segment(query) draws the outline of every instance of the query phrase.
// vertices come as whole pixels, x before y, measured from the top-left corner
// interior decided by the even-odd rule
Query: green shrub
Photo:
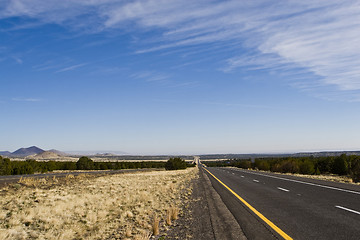
[[[186,169],[187,167],[187,166],[186,162],[182,159],[178,157],[173,157],[175,158],[171,158],[166,162],[165,167],[166,170],[171,170]]]
[[[76,163],[77,169],[80,170],[90,170],[94,169],[94,164],[93,160],[90,159],[90,158],[83,156],[84,157],[80,157],[78,161]]]
[[[341,156],[335,158],[332,168],[332,173],[334,173],[340,175],[346,175],[348,172],[348,167],[347,158],[346,154],[342,154]]]
[[[260,160],[256,159],[254,165],[254,167],[260,170],[269,171],[270,169],[270,165],[268,161],[266,160]]]
[[[12,173],[12,168],[11,164],[10,159],[6,158],[2,158],[0,155],[0,175],[11,175]]]
[[[313,174],[315,171],[314,165],[313,161],[307,160],[303,161],[305,162],[300,163],[300,173],[303,174]],[[318,168],[317,169],[318,171]]]
[[[352,178],[353,181],[356,182],[360,182],[360,158],[359,158],[355,160],[352,165],[351,170],[351,174],[350,174]]]
[[[17,175],[28,174],[32,174],[34,173],[34,169],[33,168],[29,163],[20,161],[16,161],[18,162],[15,162],[12,170],[12,175]]]
[[[251,161],[247,160],[241,160],[243,161],[239,161],[236,166],[240,168],[246,169],[250,169],[251,167]]]
[[[294,160],[287,160],[283,162],[282,162],[279,167],[280,168],[280,172],[285,173],[299,173],[299,164]]]
[[[320,172],[323,173],[329,173],[331,172],[334,160],[334,157],[330,156],[331,157],[320,157],[316,159],[316,165]]]

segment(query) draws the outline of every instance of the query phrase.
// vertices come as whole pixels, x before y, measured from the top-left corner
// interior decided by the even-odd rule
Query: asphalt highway
[[[234,168],[204,168],[214,187],[238,222],[248,239],[281,239],[289,237],[288,239],[337,239],[356,240],[360,239],[360,186],[304,178],[270,173],[257,172]],[[248,207],[244,202],[248,204],[264,217],[264,219]],[[286,235],[281,235],[276,227]],[[270,226],[266,219],[275,226]]]

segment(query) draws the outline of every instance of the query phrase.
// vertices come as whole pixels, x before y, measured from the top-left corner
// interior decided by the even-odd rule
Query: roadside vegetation
[[[0,239],[140,239],[148,239],[153,235],[164,236],[165,232],[174,222],[177,218],[182,216],[182,206],[191,193],[190,181],[198,176],[198,168],[189,168],[184,170],[170,171],[161,171],[107,175],[96,177],[84,174],[77,176],[69,175],[63,178],[23,178],[17,183],[0,189]]]
[[[206,162],[206,165],[210,167],[220,167],[231,166],[240,168],[286,173],[311,175],[330,174],[335,174],[341,176],[349,176],[353,182],[360,182],[360,156],[356,155],[349,155],[343,154],[339,156],[319,157],[296,157],[274,158],[256,158],[253,162],[249,159],[234,159],[226,161],[222,161]]]
[[[182,159],[178,157],[173,157],[175,158],[171,158],[166,162],[165,167],[166,170],[171,170],[186,169],[188,166],[188,164]]]
[[[39,173],[43,173],[50,172],[56,170],[109,170],[130,169],[153,168],[165,168],[167,163],[165,162],[154,161],[132,162],[117,161],[115,162],[96,162],[88,157],[80,157],[77,162],[59,161],[38,161],[34,160],[18,161],[12,161],[8,158],[2,158],[0,155],[0,175],[17,175]],[[170,170],[180,169],[184,169],[193,165],[185,163],[185,161],[178,158],[170,158],[169,161],[173,159],[179,159],[183,162],[179,166],[183,166],[181,167],[179,169],[177,164],[179,160],[174,161],[174,165],[176,167]]]

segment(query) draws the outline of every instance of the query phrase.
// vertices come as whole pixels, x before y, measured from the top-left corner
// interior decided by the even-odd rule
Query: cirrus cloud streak
[[[360,24],[360,2],[351,0],[341,1],[312,1],[308,0],[300,1],[290,0],[268,1],[192,1],[186,2],[178,0],[168,1],[162,0],[138,1],[126,1],[98,0],[78,1],[72,0],[64,2],[34,0],[30,1],[24,0],[1,1],[0,18],[19,17],[27,17],[45,23],[56,23],[78,29],[84,29],[98,32],[105,31],[132,31],[140,34],[153,31],[151,39],[144,39],[136,53],[146,53],[174,48],[220,43],[233,49],[233,53],[223,59],[228,64],[223,70],[235,72],[237,68],[262,69],[284,69],[288,71],[301,68],[316,76],[311,80],[303,80],[296,78],[300,87],[305,81],[307,87],[337,95],[350,93],[354,100],[359,99],[360,83]]]

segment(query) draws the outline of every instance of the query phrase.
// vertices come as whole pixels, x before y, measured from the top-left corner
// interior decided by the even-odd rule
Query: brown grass
[[[172,206],[170,209],[171,218],[172,220],[176,220],[178,219],[179,209],[179,208]]]
[[[179,209],[179,208],[172,206],[171,207],[167,209],[166,220],[166,224],[170,226],[172,224],[172,220],[176,220],[178,219]]]
[[[309,178],[322,180],[329,181],[345,183],[357,184],[355,183],[354,183],[350,176],[340,176],[335,174],[331,174],[313,175],[295,174],[285,174],[288,175],[293,175],[295,176]]]
[[[153,221],[152,227],[153,233],[153,235],[159,235],[159,220],[157,216],[155,214]]]
[[[167,209],[166,218],[166,224],[170,226],[172,224],[171,213],[170,209]]]
[[[181,204],[181,196],[190,194],[189,181],[197,175],[197,168],[176,171],[161,171],[134,173],[102,176],[97,178],[84,175],[75,177],[70,175],[64,178],[47,178],[42,180],[34,178],[23,178],[15,185],[2,190],[0,201],[0,239],[121,239],[149,239],[151,235],[156,233],[155,225],[159,226],[158,233],[165,228],[161,223],[166,221],[168,211],[171,219],[175,220],[179,211],[168,209],[178,209]],[[154,220],[154,216],[160,217]]]
[[[296,174],[290,173],[286,173],[272,172],[270,173],[274,173],[280,175],[289,175],[301,177],[306,178],[316,179],[321,180],[337,182],[353,184],[358,185],[360,185],[360,183],[354,183],[351,177],[349,176],[341,176],[334,174],[330,174],[312,175],[299,174],[295,173]],[[247,169],[251,171],[266,172],[270,172],[270,171]],[[232,168],[236,168],[234,167],[229,167]]]

